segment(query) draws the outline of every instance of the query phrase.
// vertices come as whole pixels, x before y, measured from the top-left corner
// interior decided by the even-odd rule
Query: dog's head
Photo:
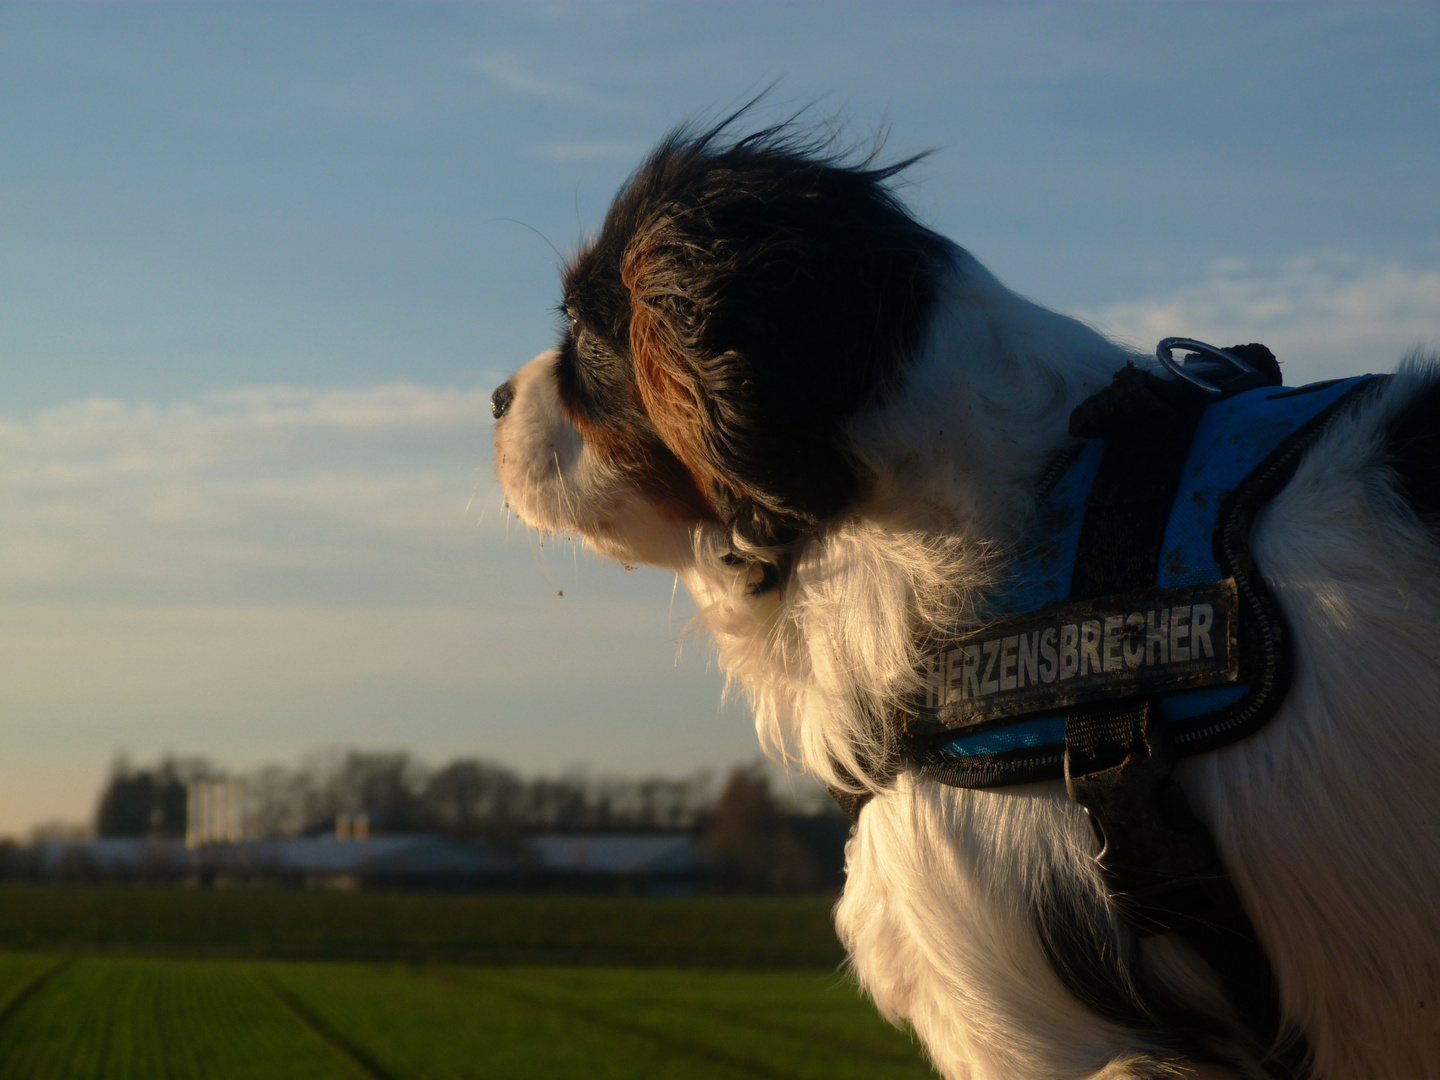
[[[841,787],[885,757],[889,727],[878,720],[917,688],[925,643],[973,615],[1000,548],[1031,505],[1033,485],[1064,436],[1069,411],[1127,359],[1092,329],[1012,294],[962,249],[917,223],[888,187],[904,166],[848,161],[782,127],[732,139],[723,125],[703,131],[682,129],[666,138],[617,195],[602,229],[565,270],[561,340],[495,391],[497,468],[509,505],[538,530],[580,535],[603,555],[677,569],[705,616],[727,675],[747,689],[765,746]]]
[[[541,530],[579,533],[605,555],[681,568],[692,559],[696,526],[714,526],[733,557],[759,568],[752,584],[762,590],[774,583],[789,547],[856,503],[871,480],[847,439],[847,423],[884,398],[918,344],[953,246],[915,221],[886,185],[909,162],[886,167],[845,161],[781,128],[734,140],[722,126],[703,131],[681,128],[663,141],[617,195],[598,236],[583,247],[564,273],[561,340],[495,391],[497,467],[508,500],[525,521]]]

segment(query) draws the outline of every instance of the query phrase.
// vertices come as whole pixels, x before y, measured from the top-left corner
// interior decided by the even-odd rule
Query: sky
[[[489,391],[556,338],[557,266],[588,233],[641,154],[677,121],[722,114],[768,88],[755,122],[796,112],[896,156],[931,150],[902,188],[908,204],[1021,292],[1146,348],[1166,334],[1271,345],[1292,383],[1393,367],[1411,347],[1440,344],[1440,6],[1367,4],[134,4],[0,4],[0,834],[21,835],[39,822],[86,820],[113,756],[202,755],[237,771],[328,747],[408,750],[430,762],[477,755],[535,772],[683,773],[753,760],[758,748],[743,704],[720,705],[723,679],[672,575],[623,567],[529,533],[506,515],[492,473]]]

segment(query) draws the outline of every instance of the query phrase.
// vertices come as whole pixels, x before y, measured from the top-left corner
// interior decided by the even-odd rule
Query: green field
[[[154,1078],[459,1078],[478,1077],[711,1078],[919,1079],[931,1076],[909,1036],[886,1025],[831,963],[805,963],[816,942],[800,932],[801,948],[785,947],[786,936],[814,923],[828,901],[667,900],[560,897],[460,897],[127,890],[0,889],[0,939],[12,948],[0,954],[0,1080],[150,1080]],[[562,960],[566,941],[579,958],[626,951],[635,964],[668,957],[668,967],[583,963],[455,963],[437,959],[449,946],[471,957],[492,949]],[[281,960],[283,954],[323,955],[322,942],[337,947],[336,955],[412,952],[429,960]],[[50,950],[16,951],[16,934]],[[756,970],[756,956],[768,956],[785,969]],[[155,913],[174,920],[170,941]],[[641,940],[653,921],[659,945]],[[548,918],[548,931],[529,925]]]
[[[499,961],[557,961],[632,964],[835,968],[844,958],[830,921],[831,897],[662,897],[311,891],[0,885],[0,950],[131,951],[199,956],[258,956],[285,958]]]

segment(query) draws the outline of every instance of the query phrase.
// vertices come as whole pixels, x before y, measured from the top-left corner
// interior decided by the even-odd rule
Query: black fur
[[[1083,894],[1051,877],[1038,889],[1032,903],[1031,914],[1044,951],[1054,971],[1069,992],[1097,1015],[1133,1033],[1138,1041],[1168,1061],[1195,1065],[1210,1064],[1234,1067],[1241,1063],[1232,1056],[1237,1036],[1213,1018],[1186,1006],[1179,997],[1149,972],[1138,941],[1132,935],[1119,933],[1108,921],[1108,908],[1099,894]]]
[[[581,406],[640,425],[645,422],[636,403],[623,398],[633,379],[631,344],[632,295],[622,277],[639,244],[645,247],[647,295],[701,400],[704,456],[714,478],[705,494],[743,549],[775,547],[833,517],[856,499],[866,482],[843,446],[842,423],[879,399],[903,358],[916,348],[950,244],[912,219],[886,185],[915,159],[883,167],[870,158],[850,165],[830,147],[783,125],[733,140],[726,136],[738,113],[707,129],[678,128],[665,139],[617,195],[599,236],[574,260],[565,277],[565,308],[574,321],[561,346],[561,391]]]
[[[1386,429],[1385,450],[1389,465],[1396,475],[1398,490],[1420,517],[1433,528],[1440,529],[1440,370],[1432,374],[1427,384],[1391,419]]]

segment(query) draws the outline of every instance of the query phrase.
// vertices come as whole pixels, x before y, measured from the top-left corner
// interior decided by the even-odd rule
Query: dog
[[[938,1072],[951,1080],[1278,1076],[1204,958],[1172,934],[1137,935],[1096,864],[1097,837],[1059,779],[990,789],[955,788],[895,759],[900,733],[887,719],[924,692],[926,644],[983,622],[987,594],[1004,578],[1035,515],[1041,479],[1070,444],[1070,415],[1130,364],[1163,377],[1153,361],[1009,290],[965,250],[919,223],[893,191],[904,163],[850,156],[788,124],[738,136],[734,116],[710,127],[682,126],[665,138],[619,191],[601,227],[564,269],[561,339],[494,392],[496,468],[508,505],[534,530],[577,536],[606,557],[673,569],[693,594],[730,685],[746,694],[765,750],[851,799],[867,798],[847,848],[847,884],[834,916],[854,974],[886,1018],[914,1029]],[[1249,738],[1178,762],[1174,773],[1212,837],[1273,971],[1284,1038],[1305,1049],[1288,1075],[1327,1080],[1440,1077],[1440,442],[1440,368],[1418,353],[1378,388],[1337,412],[1254,522],[1249,547],[1294,639],[1294,675],[1273,719]],[[1099,1011],[1057,969],[1034,915],[1040,894],[1095,941],[1092,975],[1117,987],[1125,1007]]]

